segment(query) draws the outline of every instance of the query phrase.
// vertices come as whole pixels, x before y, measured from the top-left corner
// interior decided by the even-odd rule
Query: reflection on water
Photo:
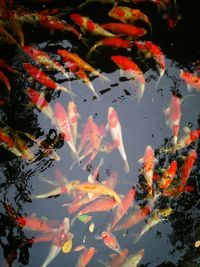
[[[189,93],[185,82],[179,77],[180,69],[194,73],[198,70],[199,50],[197,37],[189,30],[196,27],[196,15],[190,17],[195,7],[185,1],[178,1],[179,11],[182,17],[174,28],[169,31],[166,20],[161,19],[165,12],[157,13],[157,8],[152,3],[132,4],[124,0],[119,4],[141,9],[152,21],[153,36],[148,32],[141,40],[151,40],[161,48],[165,56],[166,69],[157,85],[158,80],[161,75],[157,62],[153,58],[148,59],[134,47],[126,49],[103,46],[96,48],[89,61],[86,55],[90,49],[100,38],[83,32],[83,39],[79,40],[72,32],[51,31],[36,23],[36,28],[30,23],[22,23],[25,41],[25,45],[30,45],[48,54],[52,60],[64,65],[64,61],[57,53],[57,49],[65,49],[80,56],[108,79],[104,80],[88,73],[92,84],[102,100],[97,100],[89,88],[89,83],[81,81],[77,66],[71,65],[66,68],[70,74],[69,81],[60,71],[47,69],[42,63],[38,64],[7,38],[8,43],[2,41],[0,57],[19,72],[13,72],[5,68],[1,68],[11,84],[11,91],[5,82],[1,82],[2,92],[0,105],[1,148],[0,171],[1,175],[0,184],[0,240],[1,252],[0,260],[2,266],[42,266],[49,253],[53,255],[49,265],[54,266],[67,264],[74,266],[82,260],[80,254],[91,253],[91,261],[87,266],[111,266],[111,254],[119,252],[119,248],[129,250],[127,258],[144,248],[144,254],[138,266],[200,266],[199,249],[194,247],[195,242],[200,239],[199,224],[199,141],[198,136],[188,144],[190,135],[200,128],[199,103],[199,92],[193,88]],[[67,116],[67,108],[71,99],[69,95],[62,91],[49,89],[36,80],[39,74],[33,78],[23,69],[23,64],[29,62],[65,88],[70,86],[75,95],[74,102],[78,111],[74,115],[77,121],[77,138],[68,139],[62,132],[62,127],[67,127],[66,121],[58,127],[55,116],[58,103],[64,108],[59,109],[59,116]],[[107,16],[113,4],[103,4],[95,2],[79,9],[72,3],[68,3],[71,9],[61,16],[62,20],[73,25],[78,30],[82,30],[68,18],[70,14],[76,12],[89,17],[99,24],[115,21]],[[145,90],[139,104],[135,98],[141,80],[122,69],[111,60],[112,55],[122,55],[132,59],[140,67],[145,79]],[[172,123],[166,123],[167,118],[163,111],[170,107],[173,94],[180,103],[181,117],[177,119],[178,107],[175,115],[168,115],[175,125],[180,121],[180,127],[178,135],[179,145],[176,150],[172,147],[174,131]],[[113,133],[110,129],[108,110],[111,106],[117,113],[121,128],[124,151],[120,150]],[[118,212],[124,215],[113,232],[108,231],[117,211],[121,207],[117,201],[125,196],[134,185],[135,190],[134,202],[130,197],[124,201],[133,205]],[[33,1],[25,7],[31,7],[35,14],[42,9],[58,7],[51,1],[38,6],[37,1]],[[26,93],[28,86],[41,93],[37,108]],[[156,160],[145,165],[142,161],[138,162],[139,158],[144,158],[148,146],[152,148]],[[93,187],[89,192],[77,185],[89,181],[91,187],[91,181],[100,181],[103,188]],[[17,40],[22,42],[19,32],[4,25],[8,32]],[[81,204],[95,203],[88,208],[95,211],[81,214]],[[72,238],[72,248],[68,247],[69,243],[65,244],[70,253],[64,254],[61,246]],[[194,165],[186,162],[192,151],[195,155]],[[78,210],[80,215],[70,226],[66,217],[72,221]],[[125,173],[126,160],[125,151],[130,171]],[[12,8],[12,1],[8,1],[5,9]],[[153,173],[153,186],[147,181]],[[144,169],[152,165],[154,173]],[[170,166],[177,166],[173,175]],[[83,158],[79,165],[76,155]],[[62,2],[59,7],[66,8],[66,3]],[[13,9],[18,9],[19,4],[14,3]],[[145,28],[145,23],[141,22],[137,25]],[[103,162],[95,172],[102,157]],[[94,6],[99,14],[93,14]],[[191,169],[187,171],[187,164],[191,165]],[[103,195],[100,199],[94,193]],[[172,183],[168,189],[166,182]],[[44,109],[49,105],[51,111]],[[133,216],[132,222],[126,221]],[[1,3],[1,11],[5,4]],[[114,116],[114,123],[118,120]]]

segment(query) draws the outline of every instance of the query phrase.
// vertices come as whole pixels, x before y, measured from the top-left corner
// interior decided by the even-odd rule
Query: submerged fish
[[[189,91],[192,88],[190,87],[194,87],[197,91],[200,91],[200,77],[199,77],[196,75],[189,72],[183,71],[181,69],[180,76],[179,74],[180,78],[182,78],[186,83]]]
[[[197,154],[195,150],[194,149],[190,151],[186,157],[184,161],[183,165],[180,170],[180,179],[183,186],[185,186],[187,182],[191,171],[196,160],[197,156]]]
[[[129,256],[126,261],[123,261],[125,262],[121,265],[119,266],[122,267],[137,267],[142,258],[143,258],[144,254],[144,249],[142,249],[138,251],[132,255]]]
[[[169,166],[162,175],[161,178],[158,183],[159,183],[159,187],[164,190],[168,188],[173,181],[174,178],[176,174],[177,168],[177,161],[175,160],[173,160],[170,164]]]
[[[78,113],[76,105],[74,101],[75,100],[71,100],[68,105],[67,112],[66,111],[68,119],[70,125],[73,138],[74,144],[76,144],[77,135],[78,121],[79,117],[80,119],[80,114]]]
[[[93,247],[88,247],[90,248],[85,248],[82,254],[79,256],[78,261],[76,265],[76,267],[83,267],[87,266],[89,262],[90,262],[94,255],[96,251],[97,250]]]

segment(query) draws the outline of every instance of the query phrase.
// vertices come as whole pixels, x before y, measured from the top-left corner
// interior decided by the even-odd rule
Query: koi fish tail
[[[96,43],[89,51],[86,57],[88,61],[89,60],[90,62],[92,54],[96,49],[98,46]]]
[[[93,93],[95,97],[99,100],[100,100],[100,98],[96,91],[95,90],[91,82],[87,83],[87,85],[89,88]]]
[[[156,90],[158,88],[158,84],[159,84],[161,79],[164,74],[165,70],[164,69],[160,69],[159,71],[160,75],[156,83]]]
[[[126,173],[128,173],[130,169],[129,170],[129,165],[127,160],[124,161],[125,167],[124,168]]]
[[[83,39],[82,34],[79,38],[81,42],[82,42],[84,46],[89,47],[90,46],[89,41],[90,43],[90,40],[86,38],[84,38]]]
[[[75,221],[78,217],[78,215],[76,215],[71,221],[71,227],[73,225]]]
[[[133,246],[135,244],[140,240],[141,236],[140,234],[132,234],[134,235]]]

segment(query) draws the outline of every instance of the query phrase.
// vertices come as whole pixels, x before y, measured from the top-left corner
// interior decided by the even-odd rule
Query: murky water
[[[168,107],[172,96],[172,91],[180,94],[183,100],[181,104],[181,114],[179,137],[184,135],[184,127],[189,127],[192,131],[200,128],[199,108],[200,94],[193,88],[189,93],[184,81],[179,77],[180,69],[193,72],[195,68],[195,63],[200,57],[198,30],[198,7],[187,1],[177,1],[181,18],[174,29],[168,30],[166,20],[161,18],[162,14],[157,12],[157,8],[151,2],[133,6],[141,9],[152,20],[153,35],[147,34],[141,40],[151,40],[161,48],[165,56],[166,70],[157,87],[156,82],[159,76],[155,62],[146,60],[143,56],[138,54],[135,48],[126,50],[101,47],[93,54],[89,63],[107,77],[110,81],[103,81],[99,78],[92,78],[92,84],[101,97],[100,101],[96,100],[86,85],[72,75],[70,85],[76,96],[74,100],[80,115],[78,122],[78,142],[88,117],[91,116],[97,125],[106,125],[108,108],[111,106],[117,111],[121,125],[124,144],[130,168],[129,174],[124,171],[124,163],[117,149],[109,153],[99,152],[95,158],[86,170],[82,170],[85,160],[71,168],[73,158],[68,145],[58,134],[54,125],[44,114],[31,104],[25,90],[30,86],[45,93],[45,97],[53,109],[58,101],[67,109],[70,98],[66,93],[47,89],[29,77],[23,68],[22,63],[29,62],[34,63],[28,56],[14,46],[1,42],[0,57],[22,73],[18,75],[5,72],[11,83],[11,91],[9,99],[5,104],[0,106],[1,128],[7,125],[16,131],[26,132],[54,144],[54,149],[60,157],[60,161],[53,160],[43,154],[36,144],[20,134],[34,153],[35,161],[28,161],[14,155],[1,146],[0,169],[0,195],[1,199],[0,208],[0,258],[1,266],[41,266],[48,254],[51,242],[40,242],[30,243],[31,239],[38,237],[41,233],[20,227],[8,210],[10,204],[18,216],[29,216],[34,215],[38,218],[46,218],[57,226],[61,223],[65,216],[71,219],[75,216],[69,214],[66,204],[70,205],[72,198],[66,194],[55,197],[43,199],[36,199],[32,196],[51,191],[55,186],[44,181],[57,181],[61,178],[55,174],[58,170],[70,181],[78,179],[82,182],[86,182],[90,173],[97,167],[103,156],[104,162],[99,171],[98,181],[102,181],[109,178],[113,171],[119,173],[115,190],[120,196],[126,194],[133,185],[137,191],[134,203],[119,224],[140,207],[144,207],[148,201],[144,188],[144,179],[141,173],[141,164],[137,162],[144,154],[146,147],[150,145],[154,148],[155,156],[158,161],[155,165],[155,170],[160,171],[168,166],[171,161],[176,159],[178,164],[178,174],[188,152],[195,148],[197,158],[190,174],[188,184],[196,189],[192,192],[184,192],[172,197],[158,197],[152,204],[153,209],[171,207],[172,211],[171,215],[164,219],[141,237],[138,243],[133,244],[136,234],[140,232],[146,223],[146,219],[127,230],[114,232],[121,249],[128,248],[130,255],[143,248],[145,253],[138,266],[154,267],[159,266],[181,266],[185,267],[200,266],[199,248],[195,248],[194,243],[200,239],[200,219],[199,198],[200,192],[199,139],[190,146],[175,153],[166,154],[158,150],[163,146],[171,143],[171,131],[165,120],[164,109]],[[97,249],[95,254],[88,266],[103,266],[102,261],[108,267],[114,252],[98,238],[112,220],[114,211],[91,213],[92,219],[89,223],[84,223],[77,219],[71,227],[70,232],[74,234],[73,247],[70,253],[65,254],[61,251],[48,266],[76,266],[80,253],[72,250],[81,244]],[[57,54],[57,49],[65,49],[77,54],[86,60],[86,55],[90,48],[99,38],[86,34],[87,47],[70,33],[57,31],[52,34],[49,29],[24,23],[23,28],[25,35],[25,45],[31,45],[48,53],[55,60],[62,60]],[[110,59],[111,55],[122,55],[130,57],[139,65],[145,75],[145,93],[138,105],[135,98],[136,92],[134,81],[127,79]],[[92,3],[81,9],[72,10],[89,17],[99,24],[109,21],[107,14],[113,5],[96,3]],[[63,86],[68,86],[68,82],[60,73],[48,71],[43,68],[46,74]],[[64,0],[60,3],[43,5],[25,4],[33,10],[67,6]],[[103,139],[103,143],[113,143],[109,132]],[[72,24],[69,18],[69,11],[62,18]],[[93,222],[95,226],[94,232],[89,232],[89,226]],[[1,82],[1,87],[6,91],[5,87]]]

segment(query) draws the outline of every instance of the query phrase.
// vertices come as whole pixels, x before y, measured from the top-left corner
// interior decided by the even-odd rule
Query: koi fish
[[[123,140],[121,130],[121,126],[119,120],[118,115],[116,111],[113,107],[109,107],[108,110],[108,122],[107,127],[109,128],[112,138],[113,141],[117,148],[120,153],[121,156],[123,160],[125,165],[125,170],[127,174],[129,171],[129,166],[123,143]]]
[[[121,69],[129,73],[134,77],[131,79],[136,79],[139,87],[137,91],[137,95],[136,97],[137,99],[138,104],[143,96],[145,87],[145,79],[143,74],[141,70],[136,63],[135,63],[129,58],[125,56],[115,55],[116,56],[111,56],[111,60]]]
[[[109,211],[114,208],[115,208],[117,204],[115,200],[112,198],[103,198],[101,199],[97,199],[93,201],[84,208],[78,212],[78,213],[73,219],[71,222],[71,226],[73,224],[76,219],[77,218],[81,215],[96,212]]]
[[[30,46],[24,46],[23,49],[24,52],[26,53],[34,60],[38,63],[43,65],[49,69],[58,71],[61,72],[69,81],[69,76],[67,72],[66,72],[64,67],[58,62],[57,61],[53,61],[48,54],[42,51]]]
[[[103,231],[101,234],[101,238],[106,246],[113,250],[121,255],[121,249],[119,244],[115,236],[109,232],[107,231]]]
[[[97,250],[93,247],[88,247],[90,248],[85,248],[83,253],[80,256],[76,265],[76,267],[83,267],[87,266],[89,262],[90,262],[94,255],[96,251]]]
[[[167,14],[166,16],[168,28],[169,30],[174,28],[177,24],[178,21],[181,17],[178,13],[177,3],[176,0],[168,0],[167,10]]]
[[[72,239],[72,235],[69,231],[70,223],[69,224],[69,220],[66,216],[66,219],[65,217],[59,227],[58,231],[55,236],[53,240],[50,248],[49,253],[44,262],[41,266],[41,267],[45,267],[49,265],[59,253],[60,252],[63,245],[67,240]]]
[[[69,51],[60,49],[57,52],[58,54],[62,56],[65,60],[66,62],[69,58],[69,60],[75,62],[79,68],[83,70],[84,71],[91,72],[93,75],[101,77],[108,80],[107,78],[102,75],[89,64],[87,62],[80,58],[78,54],[74,53],[70,53]]]
[[[76,157],[76,158],[79,162],[79,157],[74,143],[72,134],[70,126],[67,115],[61,103],[57,102],[55,105],[55,115],[57,122],[57,124],[63,136],[64,140],[65,140]]]
[[[187,185],[189,186],[185,185],[186,186],[180,185],[182,186],[171,186],[162,192],[162,196],[169,197],[174,197],[178,196],[183,192],[193,192],[195,191],[195,187],[191,186]]]
[[[47,19],[40,19],[39,24],[40,22],[40,25],[46,28],[48,28],[52,30],[58,30],[70,32],[72,33],[78,37],[78,39],[81,39],[82,36],[81,33],[78,32],[74,27],[67,23],[57,19],[55,20],[54,18],[52,19],[49,18],[49,16],[46,16]]]
[[[32,197],[34,198],[41,199],[47,198],[56,197],[60,195],[65,193],[69,193],[76,188],[76,186],[81,182],[78,180],[73,180],[73,181],[66,183],[65,184],[54,189],[49,192],[37,195],[33,195]]]
[[[91,174],[89,174],[88,178],[88,182],[93,183],[95,183],[97,181],[97,177],[99,173],[100,167],[102,167],[104,163],[104,159],[102,157],[101,159],[98,166],[93,170]]]
[[[133,38],[138,38],[143,36],[146,35],[147,32],[146,29],[139,27],[134,26],[129,24],[121,23],[108,23],[101,25],[101,27],[106,30],[110,31],[114,33],[120,34],[124,34],[129,36]]]
[[[43,72],[35,67],[29,63],[23,63],[23,65],[24,69],[28,72],[30,76],[34,78],[35,80],[49,88],[53,89],[54,90],[60,90],[65,92],[71,95],[71,96],[75,96],[74,93],[70,92],[72,91],[68,89],[55,82]]]
[[[2,81],[5,85],[8,90],[9,94],[11,90],[11,85],[8,79],[5,74],[1,71],[0,72],[0,81]]]
[[[78,113],[77,108],[73,100],[71,100],[68,105],[67,112],[68,120],[71,128],[74,144],[76,144],[77,133],[78,121],[79,117],[80,119],[80,114]]]
[[[101,40],[94,44],[96,45],[92,46],[87,55],[87,58],[90,59],[91,55],[96,49],[97,47],[102,46],[109,46],[119,48],[123,48],[127,49],[132,47],[132,44],[130,40],[126,40],[116,37],[109,37],[105,38]]]
[[[200,89],[200,78],[197,76],[189,72],[186,72],[181,70],[179,77],[183,79],[186,82],[188,90],[191,90],[191,87],[194,87],[198,92]]]
[[[143,220],[148,216],[146,215],[149,215],[151,211],[150,207],[146,207],[142,208],[135,212],[121,224],[115,227],[114,231],[121,230],[119,231],[123,230],[126,230],[132,227],[137,224]]]
[[[120,267],[125,260],[127,255],[128,255],[128,251],[129,252],[127,248],[126,248],[122,250],[121,249],[120,254],[115,254],[115,257],[114,255],[112,261],[109,265],[109,267]],[[106,266],[108,266],[107,264]]]
[[[156,62],[158,65],[159,69],[159,73],[160,75],[158,80],[156,84],[156,87],[160,81],[160,80],[164,74],[166,67],[165,63],[165,59],[164,55],[159,47],[150,41],[134,41],[134,43],[139,51],[139,52],[144,54],[146,59],[151,58],[153,58]]]
[[[154,163],[157,161],[154,156],[154,151],[152,147],[151,146],[147,146],[144,155],[145,156],[137,161],[142,164],[143,164],[142,174],[143,174],[146,180],[147,184],[148,191],[151,196],[152,194],[152,189],[153,175]]]
[[[65,56],[65,52],[68,52],[64,50],[58,50],[57,52],[62,56],[64,60],[67,64],[67,66],[69,69],[71,71],[80,79],[87,85],[92,92],[97,98],[98,100],[99,98],[99,97],[95,90],[86,73],[80,68],[79,67],[76,62],[66,57]],[[64,54],[63,52],[64,51]]]
[[[77,25],[80,27],[82,32],[85,33],[83,32],[87,31],[92,34],[97,35],[108,37],[115,37],[115,35],[111,33],[96,23],[95,24],[92,20],[77,13],[72,13],[70,16],[71,20]]]
[[[172,213],[172,209],[170,208],[167,208],[163,209],[157,209],[152,212],[150,217],[147,221],[145,226],[142,229],[139,234],[135,235],[137,236],[135,240],[134,239],[134,244],[139,241],[142,236],[156,225],[162,221],[162,217],[167,217]]]
[[[37,231],[49,233],[52,233],[57,231],[57,229],[52,228],[48,223],[43,220],[40,219],[32,216],[33,217],[18,217],[17,216],[16,221],[19,226],[24,228],[24,227],[32,231]]]
[[[102,195],[107,195],[113,198],[118,205],[121,204],[121,199],[117,193],[115,191],[108,187],[102,184],[94,184],[86,182],[84,183],[78,184],[76,187],[76,189],[82,192],[90,193],[91,192],[97,194],[95,193]]]
[[[197,157],[197,154],[195,150],[194,149],[190,151],[186,158],[182,167],[181,166],[180,175],[180,179],[183,186],[185,186],[188,180],[190,173],[195,162]]]
[[[119,206],[118,206],[113,220],[110,226],[108,226],[109,231],[113,231],[115,229],[116,225],[118,222],[124,215],[129,209],[134,199],[135,193],[135,188],[131,188],[123,198],[122,200],[122,204]]]
[[[187,148],[187,147],[198,139],[200,135],[200,129],[199,129],[192,131],[187,127],[186,127],[183,129],[185,133],[185,136],[182,137],[182,138],[178,140],[176,148],[178,150],[183,148]]]
[[[55,120],[55,117],[53,111],[51,107],[44,97],[44,94],[42,93],[40,93],[33,89],[29,87],[26,91],[28,96],[30,99],[32,104],[33,104],[43,113],[50,119],[53,121]]]
[[[159,183],[159,187],[165,190],[166,189],[169,187],[173,180],[176,174],[177,167],[177,163],[175,159],[174,161],[171,162],[169,166],[165,171],[161,178],[161,180],[157,183]]]
[[[149,26],[152,33],[152,26],[150,21],[148,17],[139,9],[133,9],[128,7],[122,6],[115,6],[109,11],[108,15],[113,18],[116,19],[118,19],[124,23],[129,22],[133,22],[133,23],[138,20],[140,20],[147,23]]]
[[[170,128],[172,132],[173,140],[173,145],[177,146],[176,145],[178,140],[179,129],[180,125],[181,111],[181,102],[180,98],[174,95],[172,95],[172,96],[169,107],[164,110],[164,111],[166,118],[166,124],[169,125]]]
[[[122,267],[137,267],[142,258],[143,258],[144,254],[144,249],[142,249],[138,251],[133,255],[130,255],[127,259],[121,266]]]

